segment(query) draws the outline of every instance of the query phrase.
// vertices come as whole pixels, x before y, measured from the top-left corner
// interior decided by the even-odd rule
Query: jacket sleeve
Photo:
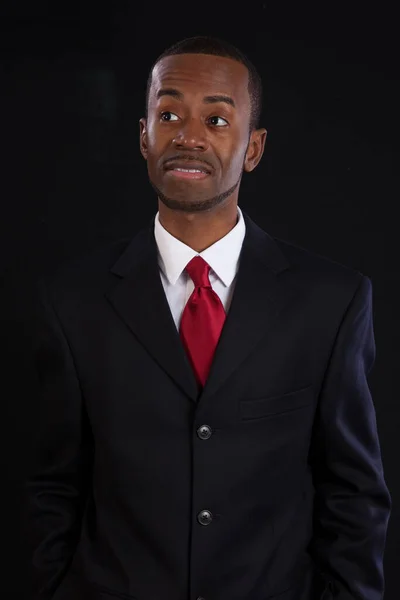
[[[360,282],[341,322],[321,389],[315,423],[311,452],[315,490],[314,529],[310,552],[315,562],[330,584],[331,599],[338,600],[382,600],[384,591],[383,558],[387,527],[391,508],[391,498],[385,483],[377,430],[375,411],[367,381],[367,377],[375,361],[375,346],[372,311],[372,285],[368,277],[361,276]]]
[[[84,508],[91,476],[92,454],[92,438],[73,357],[62,325],[51,302],[44,279],[37,282],[32,323],[30,349],[33,371],[37,376],[37,393],[34,397],[36,418],[34,425],[34,454],[33,467],[26,484],[24,496],[27,543],[30,560],[29,598],[33,600],[51,600],[69,568],[79,539]]]

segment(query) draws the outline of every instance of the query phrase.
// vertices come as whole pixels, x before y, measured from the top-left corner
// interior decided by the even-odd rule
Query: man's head
[[[238,190],[243,171],[252,171],[262,156],[266,134],[265,129],[257,129],[261,108],[261,81],[254,67],[242,53],[230,44],[213,38],[197,37],[182,41],[163,52],[153,65],[148,81],[146,99],[146,117],[140,120],[140,143],[141,151],[147,162],[150,181],[162,202],[171,209],[187,212],[200,212],[208,210],[238,197]],[[185,169],[196,170],[188,173]]]

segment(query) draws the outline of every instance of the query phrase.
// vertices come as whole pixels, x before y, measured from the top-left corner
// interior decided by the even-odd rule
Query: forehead
[[[245,106],[249,105],[248,82],[248,71],[245,65],[231,58],[202,54],[180,54],[165,57],[158,62],[153,69],[150,95],[155,95],[160,88],[173,87],[183,92],[196,93],[200,95],[223,94],[233,98],[237,106]]]

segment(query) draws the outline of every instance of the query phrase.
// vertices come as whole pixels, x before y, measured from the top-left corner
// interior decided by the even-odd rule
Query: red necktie
[[[180,336],[198,381],[203,387],[210,369],[217,344],[223,327],[226,315],[223,305],[219,297],[212,288],[209,279],[210,266],[201,256],[195,256],[186,266],[187,271],[194,283],[195,289],[188,300],[183,312],[180,325]]]

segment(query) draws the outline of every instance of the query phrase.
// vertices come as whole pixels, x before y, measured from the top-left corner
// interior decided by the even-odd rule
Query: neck
[[[197,252],[201,252],[229,233],[237,223],[238,219],[237,203],[233,202],[228,205],[213,211],[209,211],[202,213],[189,213],[170,209],[164,205],[159,200],[159,217],[161,225],[173,236]]]

